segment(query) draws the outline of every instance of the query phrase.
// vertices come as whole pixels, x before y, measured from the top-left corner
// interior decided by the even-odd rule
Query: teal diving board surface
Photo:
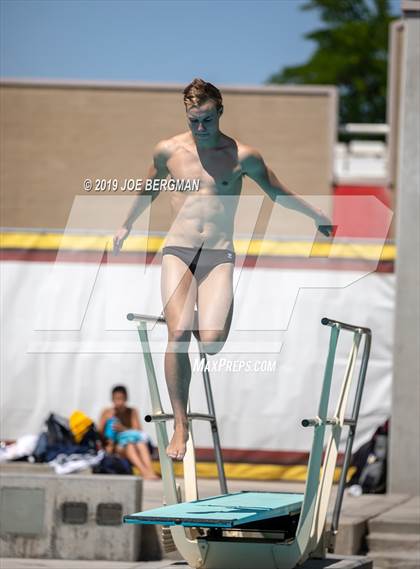
[[[127,523],[142,524],[154,524],[166,526],[180,525],[187,527],[205,527],[232,528],[244,524],[300,512],[304,494],[286,493],[260,492],[241,492],[217,496],[205,499],[166,506],[155,509],[124,516],[123,521]]]

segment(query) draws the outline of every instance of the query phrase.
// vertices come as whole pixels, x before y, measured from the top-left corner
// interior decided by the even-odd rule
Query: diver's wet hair
[[[222,96],[218,88],[200,78],[196,78],[183,90],[184,98],[184,103],[187,108],[191,106],[198,106],[209,100],[214,101],[218,110],[223,108]]]

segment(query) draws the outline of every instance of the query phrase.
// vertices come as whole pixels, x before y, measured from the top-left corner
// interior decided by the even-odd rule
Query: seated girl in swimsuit
[[[121,455],[126,457],[133,465],[139,469],[144,479],[155,480],[159,478],[153,470],[149,447],[149,436],[142,430],[138,414],[136,410],[126,405],[128,397],[127,390],[123,385],[113,387],[112,394],[113,407],[105,409],[102,413],[99,424],[99,431],[107,441],[106,450],[110,452],[115,450]]]

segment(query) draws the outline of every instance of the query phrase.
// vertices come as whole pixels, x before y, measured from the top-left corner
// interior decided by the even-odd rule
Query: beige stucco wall
[[[181,86],[160,86],[132,84],[88,84],[16,82],[10,81],[1,83],[1,155],[2,227],[64,228],[75,196],[85,194],[82,181],[86,178],[144,178],[151,159],[153,147],[159,140],[186,130]],[[290,189],[301,194],[331,194],[333,145],[336,131],[336,93],[333,87],[300,87],[230,88],[221,86],[225,108],[220,128],[227,134],[259,148],[267,162]],[[88,221],[89,228],[112,229],[122,221],[131,198],[122,201],[121,212],[113,206],[108,212]],[[161,229],[167,227],[169,213],[167,197],[155,201],[152,229]],[[245,182],[245,192],[261,193],[254,183]]]

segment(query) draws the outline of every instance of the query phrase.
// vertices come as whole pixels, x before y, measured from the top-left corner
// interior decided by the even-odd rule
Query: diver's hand
[[[333,234],[334,227],[329,217],[324,214],[320,209],[314,217],[314,222],[317,228],[321,233],[327,237],[332,236]]]
[[[121,227],[115,234],[113,240],[113,251],[115,255],[117,255],[121,249],[123,244],[125,240],[128,236],[130,232],[130,230],[125,227]]]

